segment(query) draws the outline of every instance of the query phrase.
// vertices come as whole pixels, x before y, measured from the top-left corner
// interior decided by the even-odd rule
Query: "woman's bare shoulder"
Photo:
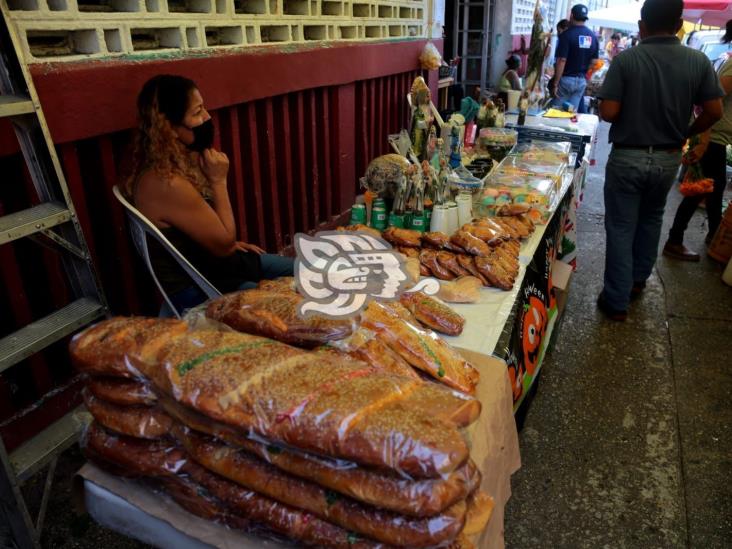
[[[165,227],[176,224],[172,221],[178,211],[196,209],[201,198],[191,183],[185,177],[174,174],[168,177],[153,171],[148,171],[139,178],[135,193],[135,203],[137,208],[158,227]]]
[[[190,194],[191,191],[195,192],[195,189],[188,179],[178,174],[165,175],[155,170],[149,170],[141,176],[138,182],[136,195],[138,199],[146,197],[153,197],[157,198],[166,197],[171,197]]]

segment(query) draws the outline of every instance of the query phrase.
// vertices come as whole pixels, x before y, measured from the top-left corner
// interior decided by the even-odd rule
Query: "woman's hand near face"
[[[226,185],[229,165],[229,160],[225,153],[216,150],[212,148],[203,151],[199,156],[199,163],[202,171],[209,182],[213,185]]]

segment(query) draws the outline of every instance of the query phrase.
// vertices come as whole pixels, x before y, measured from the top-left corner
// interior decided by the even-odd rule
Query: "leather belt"
[[[642,145],[633,145],[619,144],[613,143],[613,148],[618,149],[623,149],[638,150],[647,152],[651,154],[655,151],[667,151],[665,152],[681,151],[682,145],[677,144],[655,145],[650,146]]]

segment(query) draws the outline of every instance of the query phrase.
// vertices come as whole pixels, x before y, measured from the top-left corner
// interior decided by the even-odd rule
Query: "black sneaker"
[[[627,318],[627,311],[621,310],[617,310],[610,308],[605,300],[604,296],[602,293],[598,296],[597,305],[599,309],[608,319],[619,322],[624,322]]]

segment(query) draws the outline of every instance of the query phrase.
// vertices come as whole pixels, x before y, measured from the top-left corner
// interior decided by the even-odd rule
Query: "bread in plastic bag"
[[[182,469],[187,459],[185,452],[169,440],[149,440],[121,435],[108,431],[97,422],[92,422],[83,435],[81,441],[81,446],[85,455],[94,462],[102,461],[113,465],[131,477],[163,477],[178,474]]]
[[[283,504],[240,486],[219,476],[192,462],[185,466],[186,477],[201,487],[209,494],[226,505],[227,509],[233,514],[251,519],[273,531],[305,545],[335,549],[388,549],[385,545],[350,532],[303,510]]]
[[[319,315],[312,315],[305,319],[298,314],[298,307],[304,299],[295,292],[271,291],[252,289],[225,295],[210,302],[205,312],[208,317],[228,325],[238,331],[268,337],[284,343],[306,347],[314,347],[335,340],[341,339],[351,334],[355,326],[353,319],[332,319]]]
[[[157,398],[149,386],[143,381],[102,376],[99,377],[92,377],[86,380],[86,387],[93,396],[105,401],[122,406],[140,405],[147,406],[156,404]]]
[[[491,517],[495,504],[494,499],[484,492],[477,490],[468,496],[467,505],[467,513],[465,526],[462,532],[466,535],[473,535],[481,533],[485,528]]]
[[[166,437],[174,423],[166,413],[156,406],[122,406],[101,400],[92,395],[89,391],[84,390],[84,404],[96,421],[106,428],[120,434],[135,437],[154,440]]]
[[[483,286],[489,286],[488,281],[479,272],[475,263],[475,257],[467,255],[459,255],[458,260],[462,267],[468,271],[472,277],[479,279]],[[450,299],[447,299],[443,296],[439,296],[446,301],[450,303]],[[448,292],[450,286],[446,284],[446,292]],[[456,279],[454,288],[458,288]],[[459,277],[463,279],[468,277]]]
[[[159,484],[168,496],[187,512],[209,521],[224,525],[234,530],[251,531],[257,528],[250,520],[233,514],[227,510],[225,506],[200,485],[183,476],[158,479]]]
[[[461,230],[467,232],[491,246],[495,246],[507,239],[508,235],[497,226],[492,226],[473,224],[466,224],[461,227]]]
[[[439,263],[438,258],[438,250],[426,248],[421,250],[419,257],[421,265],[427,268],[430,274],[440,280],[452,280],[456,277],[451,271]]]
[[[420,291],[415,292],[405,292],[400,297],[400,301],[415,317],[424,326],[440,333],[452,336],[457,336],[461,334],[465,323],[465,318],[454,311],[448,306],[433,297],[427,295]]]
[[[345,344],[345,348],[350,355],[357,359],[361,360],[382,371],[389,373],[414,379],[420,379],[415,371],[402,357],[392,350],[382,341],[377,336],[373,331],[362,328],[359,328]]]
[[[143,376],[133,364],[132,360],[141,353],[143,346],[163,344],[176,335],[188,331],[188,324],[183,320],[134,317],[114,317],[94,325],[75,335],[70,343],[69,350],[75,368],[81,372],[93,375],[133,378],[139,378]],[[154,349],[150,349],[150,353],[154,355]]]
[[[209,520],[214,520],[235,528],[247,530],[263,526],[272,531],[304,544],[335,549],[361,548],[366,549],[384,548],[383,544],[362,538],[302,510],[287,506],[217,476],[189,459],[184,451],[168,441],[159,442],[114,435],[92,423],[85,436],[84,450],[88,457],[105,468],[111,464],[117,470],[126,472],[126,476],[156,479],[185,510]]]
[[[437,260],[440,265],[451,272],[454,276],[458,277],[470,274],[461,266],[455,253],[444,250],[437,251]]]
[[[266,440],[249,438],[229,426],[213,421],[192,409],[183,406],[169,399],[163,399],[163,407],[176,421],[196,431],[213,436],[236,448],[240,448],[293,475],[315,482],[324,487],[367,504],[411,516],[420,517],[436,515],[474,491],[480,483],[480,474],[474,464],[470,461],[444,478],[413,480],[397,475],[362,468],[353,462],[330,459],[303,452],[293,448],[274,444]]]
[[[421,247],[421,237],[422,233],[414,230],[395,227],[388,227],[382,234],[382,238],[394,246],[398,247],[417,248]]]
[[[104,359],[130,363],[152,383],[157,393],[166,394],[212,418],[247,432],[253,431],[260,435],[308,451],[423,478],[447,474],[461,466],[468,459],[468,447],[455,425],[434,416],[434,402],[445,398],[440,388],[399,376],[385,374],[360,361],[330,356],[326,353],[298,349],[265,338],[232,332],[204,330],[181,333],[176,323],[167,332],[143,320],[136,331],[129,323],[124,330],[137,333],[136,344],[120,347],[116,358],[109,351]],[[467,375],[472,369],[471,383],[477,383],[477,372],[435,336],[428,336],[428,348],[445,362],[443,369],[423,351],[419,354],[421,365],[446,374],[461,368]],[[94,347],[108,345],[98,337],[108,331],[104,322],[79,335],[75,341],[85,341],[84,346],[72,348],[72,357],[84,359],[95,354]],[[110,326],[120,325],[112,318]]]
[[[456,351],[434,333],[420,328],[404,320],[378,302],[371,302],[362,315],[362,326],[377,332],[384,341],[414,367],[448,386],[468,394],[473,394],[479,380],[479,372]]]
[[[468,254],[485,257],[490,254],[490,248],[487,243],[476,237],[470,233],[460,229],[450,237],[450,242],[464,249]]]
[[[261,280],[257,285],[257,289],[265,291],[289,293],[295,293],[296,290],[295,277],[287,276],[289,277],[279,277],[275,279],[269,279]]]
[[[452,281],[440,281],[440,289],[437,296],[444,301],[450,303],[476,303],[480,298],[480,289],[483,285],[483,281],[475,276],[465,276]]]
[[[454,539],[463,530],[467,507],[464,501],[458,502],[444,512],[433,517],[415,518],[393,513],[363,504],[328,490],[316,484],[288,474],[246,452],[229,447],[211,438],[196,433],[184,427],[175,427],[172,433],[194,460],[207,469],[239,485],[282,503],[302,509],[343,528],[391,545],[414,547],[427,547]]]

